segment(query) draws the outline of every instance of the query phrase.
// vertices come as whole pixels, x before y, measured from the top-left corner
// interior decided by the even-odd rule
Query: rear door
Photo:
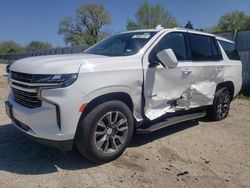
[[[223,81],[224,73],[224,68],[225,64],[222,58],[222,55],[217,42],[214,36],[210,35],[205,35],[198,33],[193,32],[188,34],[190,46],[190,50],[192,63],[192,72],[193,78],[190,87],[191,96],[190,107],[191,108],[210,105],[212,104],[217,84]]]

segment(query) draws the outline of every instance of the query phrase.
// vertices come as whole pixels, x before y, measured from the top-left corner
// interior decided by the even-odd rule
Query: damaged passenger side
[[[145,77],[144,90],[145,103],[144,112],[146,117],[150,120],[156,119],[167,113],[174,113],[183,110],[187,110],[198,107],[212,105],[217,84],[222,81],[224,74],[224,68],[222,64],[220,64],[222,57],[219,47],[214,37],[210,36],[194,34],[188,34],[188,32],[171,32],[162,37],[149,54],[147,59],[146,55],[144,59],[146,67],[148,62],[149,64],[148,68],[146,68],[144,73]],[[155,58],[151,58],[154,54]]]

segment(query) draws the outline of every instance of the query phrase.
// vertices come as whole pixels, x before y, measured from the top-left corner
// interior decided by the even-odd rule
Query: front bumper
[[[31,134],[29,134],[29,131],[31,131],[30,127],[18,121],[19,120],[12,119],[12,121],[13,125],[19,129],[23,134],[24,132],[26,133],[25,135],[36,142],[41,144],[53,147],[59,149],[59,150],[64,152],[69,151],[71,151],[73,147],[73,143],[74,143],[73,139],[60,141],[52,140],[41,138],[36,137]]]
[[[8,113],[7,113],[12,122],[12,123],[14,126],[28,137],[38,143],[54,147],[62,151],[71,151],[73,147],[73,139],[65,140],[57,141],[59,140],[52,140],[43,138],[39,138],[36,134],[29,126],[18,120],[14,117],[13,112],[12,106],[7,100],[5,103]]]
[[[76,130],[81,114],[79,111],[79,107],[84,103],[88,102],[89,98],[84,95],[81,91],[78,86],[73,84],[74,85],[64,88],[46,89],[42,90],[41,97],[42,95],[42,106],[35,108],[29,108],[20,104],[14,100],[14,97],[12,91],[10,94],[7,102],[11,107],[12,114],[10,118],[11,118],[13,123],[17,128],[30,137],[40,143],[48,145],[53,146],[64,151],[71,150],[72,148]]]

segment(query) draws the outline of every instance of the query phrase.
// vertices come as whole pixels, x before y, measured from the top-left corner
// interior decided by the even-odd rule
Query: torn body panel
[[[174,44],[183,44],[179,38],[172,44],[170,39],[171,45],[166,45],[166,49],[170,47],[177,51],[176,54],[180,55],[178,65],[174,68],[166,68],[161,65],[158,60],[153,58],[152,54],[156,54],[159,46],[156,45],[165,45],[159,42],[164,39],[163,38],[171,32],[167,32],[161,35],[146,52],[142,59],[144,80],[143,89],[145,102],[142,111],[144,110],[144,114],[148,119],[153,120],[167,113],[175,112],[181,110],[188,110],[193,108],[212,105],[217,86],[217,85],[228,81],[233,83],[233,97],[239,93],[242,83],[242,67],[240,61],[231,61],[227,56],[221,45],[218,46],[222,54],[222,59],[214,60],[190,60],[192,59],[189,48],[187,50],[187,57],[185,61],[185,53],[182,48],[177,48]],[[189,40],[186,40],[186,47],[189,46]]]
[[[146,77],[145,82],[145,100],[146,98],[145,113],[146,117],[153,120],[167,113],[175,112],[181,110],[188,110],[192,108],[210,105],[213,103],[214,96],[216,89],[217,84],[223,81],[224,73],[224,69],[221,65],[220,71],[216,71],[216,67],[212,65],[204,66],[204,62],[203,64],[187,62],[182,62],[174,69],[169,69],[160,67],[154,68],[149,67],[145,73]],[[187,74],[185,71],[188,68],[190,70]]]
[[[161,116],[170,111],[174,112],[173,107],[176,99],[181,96],[191,83],[192,77],[190,74],[184,75],[182,71],[183,67],[177,67],[174,69],[163,68],[160,64],[156,67],[149,67],[146,69],[144,71],[145,78],[144,89],[145,105],[144,110],[146,117],[152,120],[157,118]]]
[[[216,89],[217,84],[215,82],[211,81],[202,81],[195,83],[191,84],[191,85],[190,89],[192,93],[191,92],[191,97],[190,104],[189,108],[200,107],[200,106],[211,105],[213,102],[214,96]]]

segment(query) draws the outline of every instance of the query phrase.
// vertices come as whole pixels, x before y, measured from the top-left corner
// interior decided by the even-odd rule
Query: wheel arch
[[[98,96],[89,102],[86,108],[83,113],[87,113],[89,108],[90,110],[94,108],[99,104],[105,102],[113,100],[118,100],[123,102],[130,108],[131,112],[133,112],[134,106],[131,96],[127,93],[123,92],[114,92],[106,94],[105,94]]]
[[[234,97],[235,91],[235,87],[233,82],[231,81],[227,81],[217,84],[216,91],[217,91],[222,88],[225,87],[227,87],[229,91],[231,98],[232,100]]]
[[[87,105],[83,112],[82,113],[79,119],[78,124],[79,126],[79,124],[88,113],[97,106],[102,103],[105,102],[113,100],[117,100],[123,102],[128,106],[131,111],[132,115],[133,114],[134,106],[132,99],[128,93],[122,92],[114,92],[106,94],[105,94],[98,96],[90,101]]]

